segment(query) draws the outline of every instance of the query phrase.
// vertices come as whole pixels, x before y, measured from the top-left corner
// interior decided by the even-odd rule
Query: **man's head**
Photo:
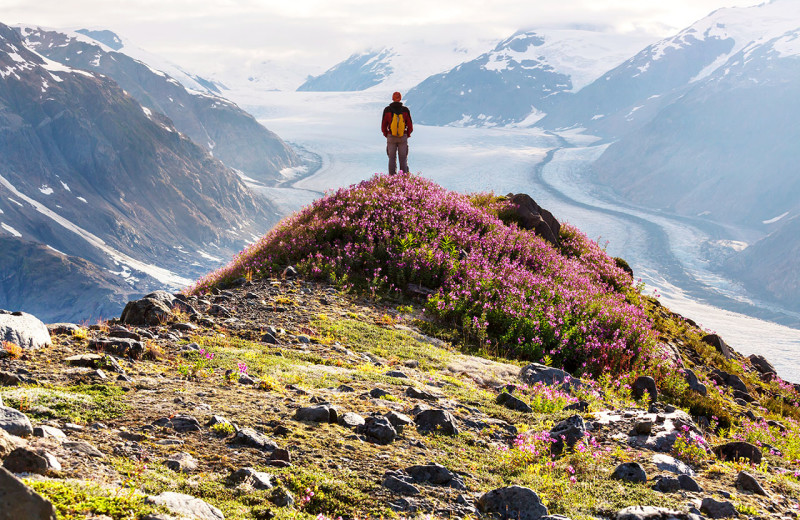
[[[392,95],[392,100],[395,102],[399,102],[402,98],[401,93],[399,92],[394,92]]]

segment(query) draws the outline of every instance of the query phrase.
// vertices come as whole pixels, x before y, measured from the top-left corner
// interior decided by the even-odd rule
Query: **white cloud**
[[[105,0],[0,0],[4,23],[32,23],[50,26],[108,28],[129,38],[140,46],[198,72],[213,71],[236,60],[268,60],[305,65],[310,74],[318,73],[353,52],[368,47],[379,47],[413,39],[466,43],[503,38],[521,28],[554,27],[568,25],[597,26],[616,31],[646,31],[659,38],[687,26],[717,8],[756,4],[757,0],[562,0],[498,0],[488,3],[483,0],[406,0],[402,2],[376,2],[372,0],[213,0],[128,0],[124,2],[109,2]]]

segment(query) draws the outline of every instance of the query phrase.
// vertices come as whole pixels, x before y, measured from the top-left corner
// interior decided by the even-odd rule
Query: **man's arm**
[[[385,138],[386,137],[388,136],[388,128],[391,122],[390,118],[387,122],[387,114],[389,113],[385,108],[381,119],[381,131]]]
[[[406,123],[407,131],[407,135],[410,136],[413,130],[413,124],[410,112],[411,111],[406,108],[405,114],[407,119]]]

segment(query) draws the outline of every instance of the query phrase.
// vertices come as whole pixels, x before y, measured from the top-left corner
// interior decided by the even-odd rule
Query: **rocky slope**
[[[118,52],[91,38],[91,31],[88,35],[52,31],[23,26],[20,31],[28,47],[57,62],[74,68],[101,73],[111,78],[144,107],[169,117],[176,129],[207,150],[228,166],[239,170],[255,180],[266,183],[281,179],[281,170],[298,166],[302,163],[293,150],[275,134],[267,129],[232,102],[220,96],[219,92],[190,90],[170,76],[124,53],[124,47]],[[116,35],[102,33],[98,37],[113,44]]]
[[[67,255],[85,259],[106,272],[134,273],[128,280],[138,279],[136,291],[147,292],[156,284],[179,286],[219,262],[209,252],[223,256],[241,248],[245,241],[264,231],[275,218],[268,202],[257,201],[236,174],[176,130],[169,119],[142,106],[108,77],[61,65],[29,50],[15,30],[0,24],[0,153],[4,167],[0,177],[0,225],[3,234],[46,245]],[[28,295],[38,309],[48,298],[56,309],[71,296],[64,293],[47,293],[43,296]]]
[[[469,356],[419,330],[428,328],[416,303],[408,300],[401,310],[339,292],[334,287],[296,280],[267,279],[198,298],[157,296],[123,315],[134,324],[115,321],[86,329],[51,325],[53,344],[0,360],[0,395],[6,406],[0,416],[0,459],[9,471],[28,474],[23,481],[55,505],[61,518],[84,518],[102,512],[113,518],[167,518],[164,513],[194,511],[194,518],[362,518],[367,517],[488,518],[510,509],[515,518],[537,519],[549,513],[575,518],[720,518],[743,515],[778,519],[796,515],[800,490],[792,463],[779,454],[779,447],[709,449],[730,441],[703,416],[691,416],[670,404],[675,398],[658,395],[650,406],[635,402],[623,382],[649,395],[631,373],[615,384],[564,383],[565,374],[553,368]],[[739,426],[728,434],[735,438],[751,430],[772,432],[777,439],[796,439],[798,430],[795,418],[761,419],[760,404],[772,399],[752,365],[734,353],[732,357],[756,403],[734,404],[727,381],[720,386]],[[716,394],[714,360],[716,355],[697,357],[694,340],[679,347],[687,366]],[[560,455],[551,445],[549,432],[564,432],[567,440]],[[732,452],[747,458],[740,463],[722,462]],[[667,323],[677,318],[654,307]],[[143,325],[150,315],[163,324]],[[681,448],[686,437],[695,450]]]
[[[630,329],[593,340],[604,345],[608,370],[591,379],[591,365],[576,365],[573,373],[520,358],[531,355],[525,340],[516,348],[490,350],[486,337],[496,338],[530,311],[520,306],[501,316],[492,311],[484,338],[469,335],[467,321],[436,313],[438,285],[409,285],[403,290],[357,284],[360,275],[378,281],[367,249],[358,254],[365,263],[335,285],[297,276],[322,277],[313,262],[301,261],[294,267],[259,256],[269,267],[236,279],[234,269],[221,270],[184,294],[155,293],[128,304],[119,319],[84,328],[64,323],[45,327],[30,316],[0,313],[0,337],[6,338],[0,360],[0,484],[0,520],[12,520],[24,512],[34,518],[80,518],[102,513],[112,518],[163,519],[174,513],[202,519],[326,518],[409,518],[632,519],[796,518],[800,502],[798,386],[780,380],[764,357],[743,358],[719,339],[625,284],[606,288],[625,295],[629,314],[639,313],[649,324],[657,357],[621,355],[619,338]],[[591,266],[626,265],[612,260],[532,202],[522,214],[485,195],[472,198],[429,192],[441,209],[411,208],[448,229],[479,225],[486,235],[509,229],[508,241],[536,248],[538,272],[579,265],[543,255],[544,249]],[[377,229],[397,199],[373,207],[369,190],[397,197],[408,196],[400,189],[382,191],[384,181],[402,188],[409,179],[381,177],[329,196],[284,223],[336,208],[336,201],[356,192],[363,202],[338,223],[364,212]],[[300,244],[309,233],[345,247],[347,234],[336,232],[337,223],[311,221],[296,233]],[[586,332],[594,328],[590,313],[556,313],[549,316],[555,326]],[[421,234],[421,258],[439,257],[434,244],[450,248],[448,235]],[[571,273],[561,269],[550,286],[562,299],[577,290]],[[399,205],[393,209],[396,236],[407,241],[410,215]],[[486,252],[477,241],[469,252],[454,251],[451,259],[478,265]],[[264,252],[280,227],[239,258]],[[619,300],[597,300],[601,314],[616,314]],[[378,259],[392,277],[391,254],[377,244]],[[579,337],[569,334],[563,345],[579,351]],[[510,222],[478,218],[496,211]],[[483,294],[473,294],[470,303],[483,307]],[[540,360],[574,359],[554,352]],[[507,271],[508,259],[499,258],[495,269]],[[558,236],[545,242],[545,230]],[[301,255],[285,243],[288,255]],[[319,241],[320,256],[329,253]]]

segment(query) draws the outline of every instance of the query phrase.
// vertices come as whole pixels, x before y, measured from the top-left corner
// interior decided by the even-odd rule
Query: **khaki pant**
[[[397,156],[399,155],[400,170],[404,172],[409,172],[407,163],[408,151],[408,136],[397,137],[389,135],[387,138],[387,154],[389,158],[389,169],[388,174],[393,175],[397,173]]]

